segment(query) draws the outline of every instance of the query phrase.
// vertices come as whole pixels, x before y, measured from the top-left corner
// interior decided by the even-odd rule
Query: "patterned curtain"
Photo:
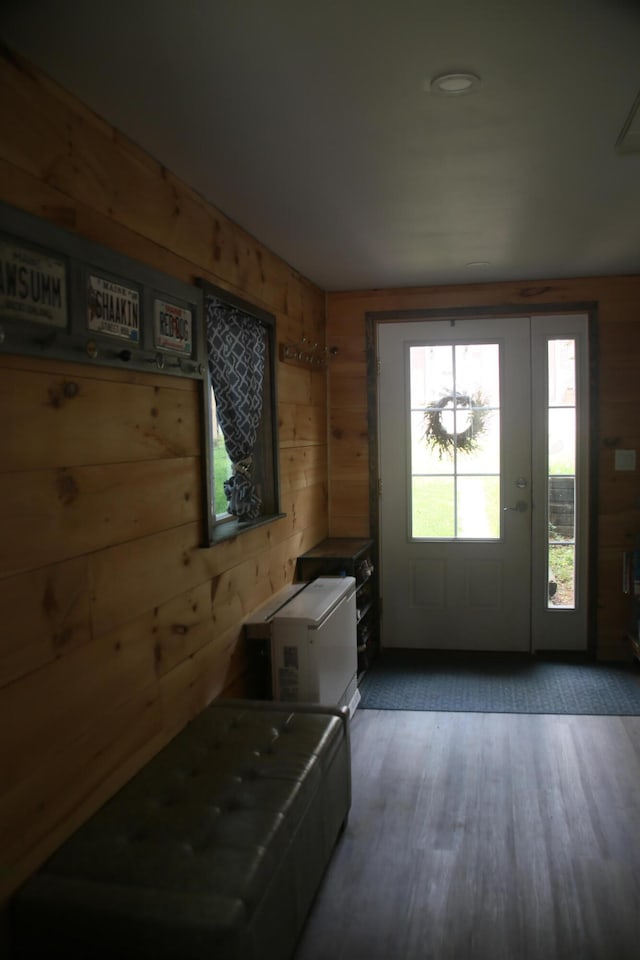
[[[219,420],[227,451],[233,463],[233,475],[224,482],[224,489],[228,502],[227,511],[241,521],[250,521],[260,516],[261,502],[253,483],[253,453],[262,413],[263,384],[267,351],[267,333],[263,324],[234,307],[228,305],[213,297],[208,297],[206,310],[208,362]]]

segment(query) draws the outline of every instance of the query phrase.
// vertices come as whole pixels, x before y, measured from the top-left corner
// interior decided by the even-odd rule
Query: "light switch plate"
[[[615,471],[635,471],[636,467],[636,450],[625,450],[619,449],[615,451]]]

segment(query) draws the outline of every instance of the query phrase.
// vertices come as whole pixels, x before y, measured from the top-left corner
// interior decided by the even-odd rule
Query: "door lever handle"
[[[523,500],[518,500],[514,506],[507,506],[503,508],[503,511],[527,512],[527,503]]]

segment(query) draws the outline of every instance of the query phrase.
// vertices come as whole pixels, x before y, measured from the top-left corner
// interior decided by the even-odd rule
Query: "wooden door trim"
[[[375,543],[377,567],[380,571],[379,462],[378,380],[377,331],[379,324],[391,322],[456,320],[464,318],[479,319],[564,313],[584,313],[587,317],[589,360],[589,410],[591,439],[589,457],[588,562],[587,653],[594,658],[597,653],[597,574],[599,475],[599,444],[598,335],[598,301],[578,301],[573,303],[536,303],[469,307],[371,311],[365,313],[366,360],[367,370],[367,420],[369,444],[369,503],[370,531]],[[385,613],[380,606],[381,617]]]

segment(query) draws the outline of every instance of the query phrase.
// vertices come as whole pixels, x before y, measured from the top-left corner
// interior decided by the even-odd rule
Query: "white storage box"
[[[320,577],[310,583],[277,611],[272,620],[271,645],[272,689],[275,700],[315,703],[331,706],[348,705],[352,714],[360,699],[357,683],[357,647],[355,581],[353,577]]]

